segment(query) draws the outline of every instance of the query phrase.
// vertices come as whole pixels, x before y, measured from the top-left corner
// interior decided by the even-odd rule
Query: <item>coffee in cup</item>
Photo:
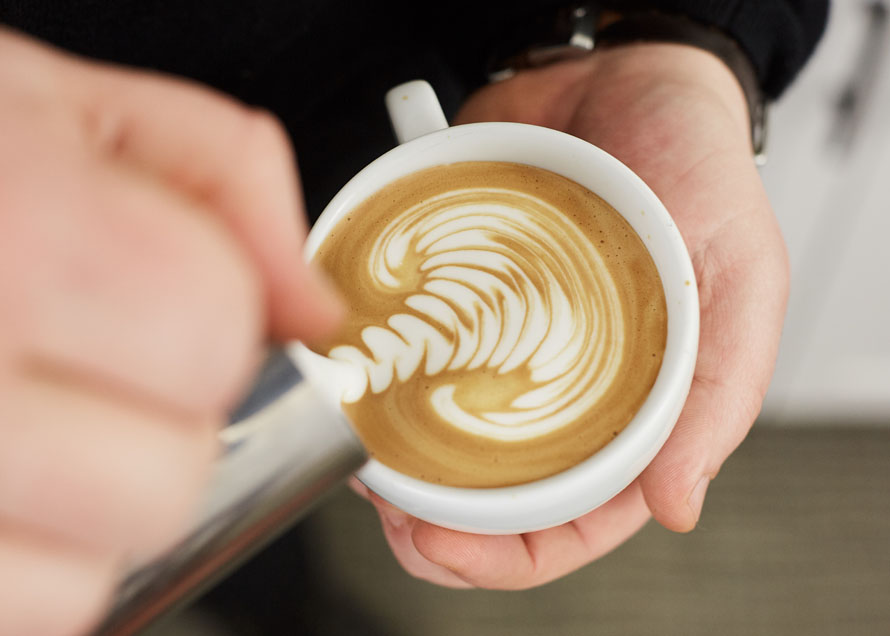
[[[627,426],[649,394],[661,366],[667,334],[667,311],[661,278],[645,244],[621,214],[590,190],[567,178],[538,167],[503,161],[465,161],[423,169],[387,184],[338,220],[313,257],[338,287],[350,310],[345,326],[317,351],[344,365],[343,407],[373,458],[398,472],[433,483],[470,488],[502,487],[538,480],[571,468],[603,448]]]
[[[336,194],[310,231],[304,248],[307,257],[341,268],[340,283],[360,320],[349,320],[340,337],[318,349],[342,358],[336,361],[296,343],[289,349],[316,390],[329,404],[344,405],[374,455],[355,475],[365,486],[404,512],[437,525],[475,533],[516,534],[548,528],[573,520],[611,499],[639,476],[666,441],[683,407],[695,366],[699,324],[696,278],[683,240],[665,207],[639,177],[604,151],[578,138],[543,127],[494,121],[449,127],[430,85],[418,80],[392,88],[385,100],[399,145],[365,167]],[[599,408],[625,411],[630,422],[597,428],[603,420],[583,415]],[[387,201],[401,199],[406,216],[375,216],[371,208]],[[629,276],[641,291],[637,300],[620,300]],[[549,214],[574,199],[575,212]],[[379,263],[359,274],[361,261]],[[614,218],[616,209],[636,237]],[[653,336],[667,325],[661,346]],[[379,426],[384,444],[372,439]],[[515,321],[516,307],[528,316]]]

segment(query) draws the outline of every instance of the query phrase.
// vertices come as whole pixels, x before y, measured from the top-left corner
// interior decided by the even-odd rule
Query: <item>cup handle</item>
[[[385,97],[385,103],[397,140],[401,144],[432,132],[443,129],[449,126],[433,88],[428,82],[421,80],[415,80],[397,86],[388,91]]]

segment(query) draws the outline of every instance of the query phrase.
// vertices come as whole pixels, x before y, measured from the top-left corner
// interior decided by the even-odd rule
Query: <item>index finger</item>
[[[70,58],[47,55],[45,61],[64,92],[79,105],[83,132],[89,145],[108,160],[126,162],[141,170],[150,172],[217,212],[259,270],[265,284],[270,331],[274,337],[314,339],[327,333],[339,320],[342,311],[338,299],[329,286],[301,257],[301,248],[307,230],[297,169],[286,132],[274,117],[193,82],[151,73],[92,63],[73,64]]]

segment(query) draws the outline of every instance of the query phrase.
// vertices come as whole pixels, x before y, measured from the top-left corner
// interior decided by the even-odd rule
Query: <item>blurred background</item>
[[[792,290],[780,356],[762,420],[776,425],[890,426],[890,285],[886,279],[890,266],[890,141],[890,4],[885,0],[841,0],[833,3],[829,27],[813,59],[783,100],[773,110],[770,122],[769,161],[761,172],[787,241],[792,267]]]
[[[614,553],[560,581],[526,592],[452,591],[412,579],[393,561],[372,508],[344,489],[241,570],[239,585],[223,582],[200,603],[150,630],[151,636],[234,636],[271,634],[433,636],[498,636],[602,634],[720,635],[890,635],[890,283],[890,34],[887,1],[839,0],[834,3],[829,28],[812,62],[771,114],[768,163],[761,171],[787,240],[793,270],[792,295],[776,374],[761,417],[750,435],[711,486],[699,528],[689,535],[674,535],[653,523]]]

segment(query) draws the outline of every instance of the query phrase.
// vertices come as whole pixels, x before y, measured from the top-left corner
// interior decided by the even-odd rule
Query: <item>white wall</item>
[[[761,172],[788,244],[792,267],[792,294],[775,376],[764,408],[763,421],[782,424],[873,424],[890,426],[890,28],[878,30],[871,0],[834,0],[827,33],[808,67],[771,113],[768,163]],[[838,106],[845,88],[855,86],[856,107],[844,113]]]

